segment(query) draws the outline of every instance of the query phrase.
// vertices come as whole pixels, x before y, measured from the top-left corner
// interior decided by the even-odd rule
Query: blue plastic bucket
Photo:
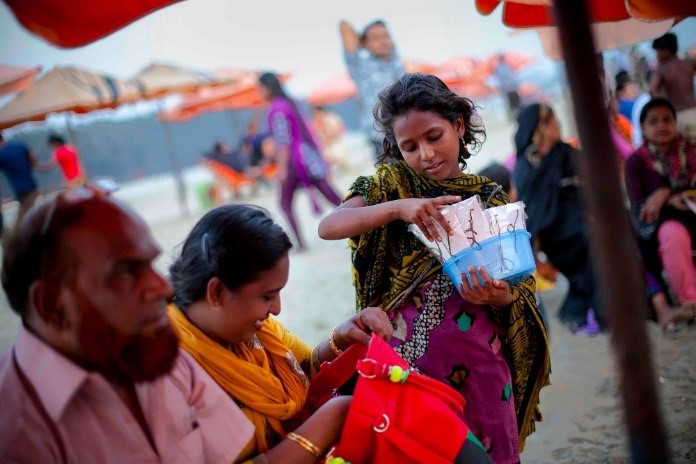
[[[478,244],[457,253],[443,264],[443,269],[458,289],[462,282],[462,272],[466,275],[470,284],[471,282],[468,271],[468,266],[473,266],[476,271],[480,266],[484,267],[491,278],[505,281],[510,285],[515,285],[530,276],[535,271],[535,262],[530,241],[530,234],[524,230],[517,230],[508,232],[483,240]],[[479,276],[479,283],[483,283]]]

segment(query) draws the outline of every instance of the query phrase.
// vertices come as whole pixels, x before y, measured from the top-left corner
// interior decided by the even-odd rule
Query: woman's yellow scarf
[[[231,351],[212,340],[188,320],[184,313],[173,305],[169,305],[168,313],[180,338],[180,344],[239,405],[245,414],[255,426],[255,438],[245,449],[240,457],[245,457],[256,451],[260,453],[267,451],[269,447],[267,440],[270,428],[281,437],[285,436],[282,422],[294,418],[304,406],[308,385],[307,379],[300,369],[296,359],[274,330],[270,320],[265,321],[262,328],[257,333],[259,344],[251,347],[245,344],[238,344],[231,347]]]

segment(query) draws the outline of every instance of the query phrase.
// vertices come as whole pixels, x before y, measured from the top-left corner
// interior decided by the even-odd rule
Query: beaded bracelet
[[[331,332],[329,338],[329,344],[331,349],[336,356],[340,356],[343,352],[343,350],[339,349],[335,342],[335,336],[336,326]]]
[[[319,457],[321,454],[321,450],[315,445],[310,441],[304,437],[293,432],[291,432],[286,435],[286,438],[296,443],[304,449],[315,457]]]

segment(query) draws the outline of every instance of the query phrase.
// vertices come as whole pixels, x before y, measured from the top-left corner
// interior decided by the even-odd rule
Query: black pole
[[[617,164],[617,154],[612,142],[598,74],[594,43],[585,1],[565,0],[554,0],[554,9],[564,57],[583,154],[580,170],[585,188],[596,279],[600,287],[601,304],[605,310],[610,330],[610,339],[615,355],[620,390],[632,461],[636,463],[669,463],[670,457],[660,407],[649,343],[645,327],[647,300],[643,275],[636,256],[637,245],[633,237],[625,210]]]
[[[176,153],[176,149],[171,128],[168,122],[164,121],[159,121],[162,127],[166,145],[166,149],[169,156],[170,163],[172,167],[178,199],[180,206],[182,216],[188,215],[189,211],[188,207],[186,186],[183,177],[180,164]],[[163,100],[160,100],[158,104],[158,114],[161,114],[163,110]]]

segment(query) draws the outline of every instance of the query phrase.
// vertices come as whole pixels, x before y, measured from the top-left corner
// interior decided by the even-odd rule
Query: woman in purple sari
[[[293,100],[285,93],[277,76],[271,73],[264,73],[259,79],[261,96],[270,104],[268,114],[268,126],[276,146],[277,165],[279,166],[278,179],[281,185],[281,207],[293,231],[299,249],[305,248],[292,208],[292,203],[296,190],[303,187],[308,189],[315,213],[321,212],[315,196],[314,186],[330,202],[337,206],[341,203],[341,199],[327,180],[328,166],[321,153],[308,125]]]

